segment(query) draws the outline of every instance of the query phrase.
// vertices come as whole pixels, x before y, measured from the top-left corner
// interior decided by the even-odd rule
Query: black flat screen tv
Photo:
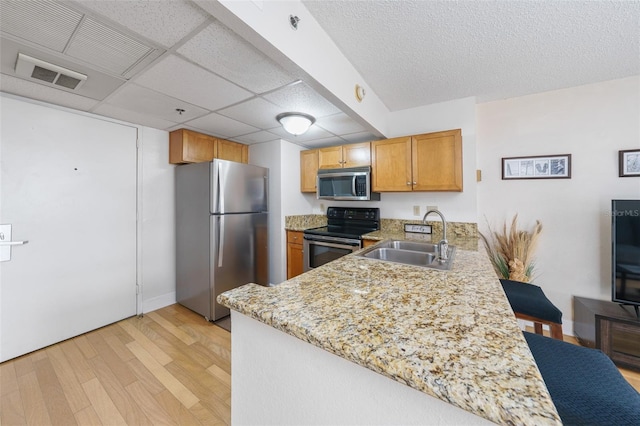
[[[612,301],[623,304],[634,305],[637,314],[640,303],[640,200],[612,200]]]

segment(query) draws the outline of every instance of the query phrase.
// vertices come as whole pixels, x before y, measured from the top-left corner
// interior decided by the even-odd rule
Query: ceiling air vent
[[[53,64],[19,53],[16,65],[16,75],[23,78],[30,79],[34,79],[40,82],[55,86],[61,87],[72,90],[76,90],[80,88],[87,78],[87,76],[79,73]]]

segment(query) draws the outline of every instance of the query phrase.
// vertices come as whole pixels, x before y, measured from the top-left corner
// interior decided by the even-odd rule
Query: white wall
[[[175,212],[174,172],[175,165],[169,164],[169,132],[146,127],[140,127],[139,132],[139,152],[141,156],[139,176],[142,176],[140,216],[141,258],[139,274],[143,288],[143,312],[148,312],[176,302],[175,287]]]
[[[572,295],[610,300],[610,216],[611,200],[615,198],[640,198],[640,178],[618,178],[618,150],[640,149],[640,76],[627,78],[477,105],[478,168],[482,169],[484,179],[478,186],[478,206],[481,230],[486,229],[485,217],[495,227],[518,212],[521,226],[532,226],[538,218],[544,227],[537,253],[536,277],[534,281],[564,314],[564,333],[572,334]],[[501,157],[547,155],[572,154],[572,179],[528,180],[501,181]]]
[[[380,202],[355,202],[358,207],[380,207],[382,218],[411,219],[421,219],[426,210],[426,206],[437,206],[443,213],[448,221],[467,222],[477,222],[477,185],[475,176],[476,164],[476,109],[475,98],[467,98],[441,103],[394,112],[389,115],[389,138],[462,128],[463,154],[463,192],[428,192],[382,193]],[[305,196],[312,207],[313,213],[324,213],[320,206],[354,206],[354,202],[341,202],[326,200],[318,200],[310,194]],[[416,205],[420,206],[420,215],[414,217],[412,208]]]
[[[269,245],[270,283],[277,284],[286,280],[286,249],[285,216],[311,213],[312,208],[300,191],[300,159],[299,154],[302,148],[284,140],[279,140],[249,146],[249,163],[269,168],[270,181],[269,186]]]

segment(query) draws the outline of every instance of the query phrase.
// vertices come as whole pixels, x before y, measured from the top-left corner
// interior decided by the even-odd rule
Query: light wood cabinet
[[[170,133],[170,149],[169,162],[172,164],[180,164],[212,161],[214,158],[218,158],[243,163],[248,163],[248,146],[246,145],[218,138],[208,135],[186,129],[179,129]]]
[[[413,191],[453,191],[462,192],[463,188],[462,153],[462,146],[461,129],[448,131],[418,135],[412,137],[412,157]]]
[[[301,192],[307,192],[316,193],[316,179],[318,168],[318,149],[313,150],[300,151],[300,188]]]
[[[411,136],[375,141],[371,143],[372,179],[372,191],[377,192],[397,192],[412,191],[411,150]]]
[[[323,148],[318,149],[318,169],[348,168],[355,167],[367,166],[371,165],[371,143],[368,142]]]
[[[170,132],[170,142],[169,163],[174,164],[193,163],[210,161],[215,157],[216,138],[211,136],[185,129],[181,129]]]
[[[381,242],[378,240],[364,239],[362,240],[363,246],[363,248],[369,247],[378,243],[379,242]]]
[[[244,163],[248,163],[248,146],[243,144],[238,143],[222,139],[217,139],[217,152],[215,158],[232,161]]]
[[[372,191],[377,192],[436,191],[452,191],[461,192],[463,188],[462,173],[462,146],[461,129],[376,141],[371,143],[372,175]]]
[[[287,279],[290,279],[303,273],[304,269],[303,232],[297,231],[287,231]]]

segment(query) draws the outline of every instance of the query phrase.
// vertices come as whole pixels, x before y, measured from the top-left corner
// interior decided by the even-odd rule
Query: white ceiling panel
[[[261,98],[255,98],[231,107],[220,110],[219,113],[226,116],[262,129],[269,129],[280,125],[276,119],[277,115],[285,111],[281,108]]]
[[[154,116],[160,119],[176,123],[183,123],[203,115],[209,111],[188,103],[133,84],[129,84],[116,93],[115,95],[107,100],[107,104],[146,115],[150,116]],[[175,110],[179,108],[185,110],[181,115]]]
[[[67,55],[98,66],[119,75],[123,74],[141,60],[151,53],[154,49],[133,38],[119,32],[90,18],[85,18],[66,51]]]
[[[190,2],[181,0],[161,1],[136,1],[82,0],[77,2],[80,6],[106,17],[147,38],[152,40],[165,47],[171,47],[208,19],[209,15]]]
[[[187,125],[200,129],[206,133],[224,138],[228,138],[258,131],[260,129],[249,125],[215,113],[210,114],[188,122]]]
[[[360,132],[366,130],[361,125],[342,112],[341,113],[319,118],[316,120],[316,125],[334,134],[346,134]]]
[[[0,5],[0,23],[2,31],[51,49],[58,52],[62,52],[82,18],[82,14],[78,13],[59,3],[49,1],[1,0]]]
[[[117,119],[131,123],[142,125],[154,128],[166,130],[171,127],[176,125],[177,123],[160,119],[154,116],[147,115],[139,112],[106,104],[102,104],[93,111],[94,113]]]
[[[236,103],[255,95],[191,63],[171,54],[139,77],[134,83],[147,87],[176,98],[180,98],[188,102],[213,111]]]
[[[324,147],[341,145],[345,143],[340,137],[335,136],[328,138],[318,138],[311,140],[305,141],[301,141],[297,139],[289,137],[290,138],[283,138],[293,143],[299,143],[303,145],[308,148],[319,148]]]
[[[290,141],[294,143],[300,143],[309,141],[315,139],[326,139],[335,137],[336,136],[314,125],[312,125],[307,132],[301,135],[295,136],[290,134],[284,130],[281,126],[275,128],[269,129],[270,132],[276,134],[283,139]]]
[[[266,131],[260,131],[258,132],[252,133],[245,135],[234,137],[233,136],[232,140],[243,143],[248,144],[253,144],[266,142],[281,139],[281,137],[273,133]]]
[[[316,118],[338,113],[340,110],[318,94],[311,88],[303,82],[286,86],[275,91],[264,95],[264,98],[283,108],[284,111],[301,112],[309,114]]]
[[[28,81],[2,73],[0,76],[0,91],[50,103],[70,108],[87,111],[94,107],[98,102],[96,100],[46,86]]]
[[[219,22],[215,21],[179,48],[177,52],[219,75],[257,94],[278,88],[295,80],[278,65]]]

